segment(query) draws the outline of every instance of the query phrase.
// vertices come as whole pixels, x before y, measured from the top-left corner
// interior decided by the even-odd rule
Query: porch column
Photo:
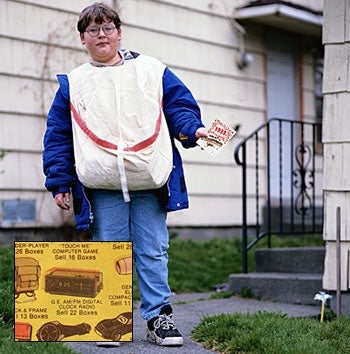
[[[324,239],[326,243],[325,269],[323,279],[324,290],[337,291],[337,269],[336,238],[337,232],[336,211],[339,206],[341,210],[341,240],[340,244],[341,250],[340,260],[341,264],[341,290],[349,293],[350,216],[350,68],[350,0],[324,0],[324,14],[323,41],[325,48],[324,76],[323,81],[324,105],[323,128],[324,158],[324,195],[325,199],[324,220]],[[331,303],[336,303],[334,298]]]

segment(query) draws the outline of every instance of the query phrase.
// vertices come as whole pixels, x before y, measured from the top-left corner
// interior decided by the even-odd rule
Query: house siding
[[[118,9],[122,20],[122,47],[142,52],[160,59],[174,71],[188,86],[200,105],[204,123],[208,125],[214,118],[220,118],[235,126],[240,125],[239,133],[220,154],[214,159],[199,149],[181,150],[185,165],[186,180],[190,198],[190,209],[168,214],[169,227],[239,227],[241,223],[241,173],[233,158],[233,150],[238,142],[266,120],[266,52],[264,34],[264,26],[252,23],[245,23],[246,36],[242,38],[232,18],[234,8],[247,4],[247,1],[237,0],[192,1],[168,0],[116,0],[108,1]],[[0,199],[35,199],[37,213],[35,222],[6,225],[2,227],[56,227],[73,223],[72,214],[61,211],[55,206],[51,196],[44,188],[44,178],[41,166],[42,140],[45,129],[46,115],[57,87],[56,73],[65,73],[87,60],[87,54],[80,42],[76,28],[76,19],[81,9],[92,2],[84,0],[5,0],[0,2],[0,44],[4,50],[0,72],[0,88],[2,95],[0,107]],[[299,119],[315,121],[313,69],[314,65],[311,51],[307,45],[301,47],[300,63],[301,87],[300,92],[301,110]],[[254,56],[254,62],[242,71],[237,67],[236,58],[243,39],[246,50]],[[292,1],[317,10],[322,10],[323,1]]]
[[[339,290],[346,291],[349,295],[350,273],[349,265],[350,255],[350,154],[350,138],[349,134],[350,126],[348,117],[350,97],[350,82],[349,78],[350,50],[350,5],[348,0],[325,0],[325,12],[323,34],[323,40],[325,47],[324,82],[323,88],[324,100],[324,122],[323,126],[324,160],[324,181],[325,215],[324,238],[326,245],[325,267],[323,279],[323,287],[327,290]],[[337,283],[337,260],[339,260],[340,270],[340,284]],[[339,240],[340,258],[337,257],[337,238],[339,234]],[[338,207],[340,211],[340,222],[338,225],[337,212]]]

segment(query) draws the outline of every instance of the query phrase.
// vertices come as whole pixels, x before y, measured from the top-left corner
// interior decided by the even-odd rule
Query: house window
[[[36,213],[35,200],[2,200],[2,224],[11,223],[19,223],[34,222],[36,218]]]

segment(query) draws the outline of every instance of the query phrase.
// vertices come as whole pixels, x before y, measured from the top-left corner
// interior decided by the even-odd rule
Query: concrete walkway
[[[207,354],[213,352],[203,348],[201,344],[196,342],[191,339],[191,332],[198,324],[203,317],[224,313],[254,313],[261,311],[276,312],[286,314],[290,317],[311,317],[320,315],[320,308],[317,303],[315,306],[310,306],[287,304],[265,301],[261,301],[236,297],[232,297],[228,299],[210,299],[211,293],[202,293],[198,294],[188,294],[174,295],[172,299],[174,312],[174,321],[184,337],[184,345],[181,347],[160,347],[146,341],[146,325],[145,321],[141,319],[138,309],[134,310],[133,325],[133,342],[127,342],[116,348],[102,348],[98,347],[92,342],[72,342],[66,344],[78,353],[85,354],[110,354],[114,353],[127,354],[166,354],[170,353],[174,354]]]

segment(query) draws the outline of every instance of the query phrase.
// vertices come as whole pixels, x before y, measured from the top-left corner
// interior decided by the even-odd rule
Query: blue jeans
[[[159,315],[160,309],[165,305],[170,304],[171,291],[168,284],[168,257],[167,250],[169,246],[169,239],[166,221],[167,213],[162,207],[154,190],[130,192],[131,202],[125,203],[121,191],[88,189],[87,195],[90,201],[94,219],[91,229],[94,241],[133,241],[133,254],[135,262],[139,288],[141,295],[141,305],[140,309],[142,317],[147,321]]]

